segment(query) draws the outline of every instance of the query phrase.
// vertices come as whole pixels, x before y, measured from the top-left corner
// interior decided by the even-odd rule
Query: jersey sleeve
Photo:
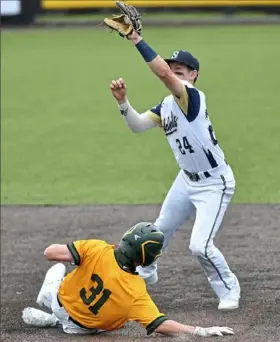
[[[105,242],[100,240],[78,240],[71,243],[67,244],[68,249],[72,255],[75,265],[79,265],[89,256],[95,253],[101,248],[102,248]]]
[[[198,116],[200,109],[201,100],[199,92],[196,88],[192,87],[190,87],[186,84],[182,84],[183,88],[183,90],[181,98],[175,98],[177,103],[190,122],[192,121]]]
[[[132,320],[138,322],[143,325],[146,329],[148,335],[152,334],[156,328],[160,326],[167,319],[164,314],[160,313],[157,307],[147,292],[145,292],[141,297],[136,299],[133,305],[129,315],[129,320]]]
[[[148,116],[149,116],[151,120],[159,125],[161,125],[161,109],[163,100],[161,103],[156,106],[155,106],[148,111],[146,112]]]
[[[186,85],[182,83],[182,93],[181,97],[178,97],[174,95],[175,100],[178,105],[184,114],[187,115],[188,109],[189,98],[188,97],[188,90],[187,85]]]

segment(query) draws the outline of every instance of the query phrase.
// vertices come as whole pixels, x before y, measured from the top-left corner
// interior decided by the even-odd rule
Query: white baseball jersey
[[[215,136],[213,128],[207,112],[206,101],[204,93],[195,88],[192,84],[186,81],[182,81],[182,85],[184,89],[183,97],[179,100],[173,95],[167,96],[160,104],[149,111],[149,116],[161,126],[173,151],[175,158],[180,168],[193,173],[204,172],[212,169],[225,163],[224,153],[219,146]]]

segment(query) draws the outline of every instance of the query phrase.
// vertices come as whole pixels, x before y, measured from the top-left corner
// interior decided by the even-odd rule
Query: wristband
[[[135,45],[138,50],[146,62],[148,63],[150,62],[158,56],[158,54],[143,40],[140,41],[140,42]]]

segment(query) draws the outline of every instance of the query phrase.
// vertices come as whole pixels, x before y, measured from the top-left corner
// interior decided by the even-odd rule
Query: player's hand
[[[110,85],[110,88],[112,92],[112,94],[115,98],[119,104],[120,104],[124,103],[127,99],[127,90],[126,92],[127,87],[123,79],[121,78],[117,79],[119,80],[113,80]]]
[[[218,336],[233,335],[234,333],[232,328],[224,327],[210,327],[208,328],[196,327],[194,331],[194,335],[204,337]]]
[[[127,39],[132,41],[136,43],[137,43],[142,39],[139,33],[137,33],[134,29],[131,34],[127,36]]]
[[[142,31],[142,24],[141,15],[134,6],[130,6],[125,3],[126,2],[116,1],[116,5],[119,8],[121,13],[118,15],[114,15],[110,18],[104,18],[104,24],[113,30],[117,31],[121,37],[127,37],[135,31],[140,35]]]

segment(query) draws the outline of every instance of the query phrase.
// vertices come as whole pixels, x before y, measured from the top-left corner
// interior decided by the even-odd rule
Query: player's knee
[[[155,226],[164,234],[165,238],[165,239],[169,239],[177,230],[177,229],[181,226],[175,223],[174,220],[173,215],[169,214],[171,215],[164,214],[166,215],[160,215],[154,223]]]
[[[189,248],[194,256],[204,256],[205,252],[205,248],[204,244],[197,242],[191,242],[189,246]]]

